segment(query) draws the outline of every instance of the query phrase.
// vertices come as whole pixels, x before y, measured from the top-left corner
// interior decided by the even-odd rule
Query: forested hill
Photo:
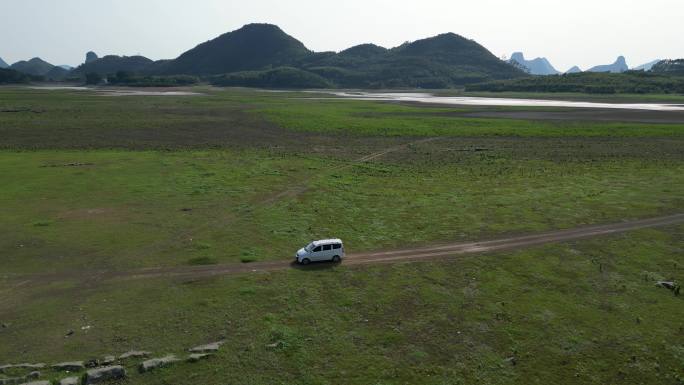
[[[280,66],[289,65],[312,54],[302,43],[285,33],[278,26],[266,24],[249,24],[238,30],[227,33],[200,45],[184,53],[176,59],[168,62],[162,71],[168,74],[210,75],[249,70],[257,70]]]
[[[172,60],[153,62],[141,57],[124,57],[108,56],[91,61],[75,70],[75,74],[82,76],[91,73],[107,76],[123,71],[142,76],[194,75],[225,84],[251,86],[274,86],[289,88],[306,88],[316,85],[332,87],[410,87],[443,88],[491,80],[508,79],[525,76],[524,72],[498,58],[476,42],[452,33],[445,34],[405,44],[389,50],[372,44],[364,44],[339,52],[312,52],[301,42],[286,33],[277,26],[268,24],[251,24],[203,43]]]

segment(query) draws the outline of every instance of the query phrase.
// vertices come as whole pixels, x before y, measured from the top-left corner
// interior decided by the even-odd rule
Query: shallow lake
[[[193,96],[204,95],[204,94],[196,92],[172,90],[160,90],[152,88],[139,90],[97,87],[71,86],[32,86],[27,88],[38,90],[49,90],[57,91],[61,90],[68,91],[89,91],[96,92],[101,96]]]
[[[636,103],[612,103],[556,100],[523,99],[509,98],[467,97],[437,96],[426,93],[379,93],[357,92],[331,92],[332,95],[357,100],[368,100],[391,101],[421,103],[443,105],[495,106],[528,107],[552,107],[575,108],[617,109],[634,110],[667,111],[684,111],[684,105],[678,104]]]

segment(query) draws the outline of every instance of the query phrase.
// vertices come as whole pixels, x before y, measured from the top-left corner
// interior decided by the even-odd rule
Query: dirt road
[[[448,244],[437,246],[389,251],[349,254],[342,263],[346,266],[352,266],[387,263],[397,263],[446,258],[462,255],[517,249],[551,243],[575,240],[605,235],[622,233],[640,229],[680,224],[684,223],[684,213],[668,216],[603,225],[589,226],[565,230],[554,231],[524,236],[520,236],[477,242]],[[142,279],[156,277],[198,278],[242,273],[276,271],[293,268],[304,269],[318,269],[333,266],[329,264],[313,264],[304,268],[293,263],[294,257],[285,260],[245,264],[232,264],[190,267],[156,268],[114,273],[115,278],[134,279]]]

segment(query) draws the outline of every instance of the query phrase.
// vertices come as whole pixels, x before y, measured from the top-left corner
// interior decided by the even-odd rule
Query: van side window
[[[323,248],[324,251],[327,251],[332,250],[332,246],[330,245],[324,245]]]
[[[339,244],[334,244],[333,247],[333,249],[341,249],[342,246]]]
[[[321,246],[316,247],[313,251],[316,252],[320,252],[321,250]]]

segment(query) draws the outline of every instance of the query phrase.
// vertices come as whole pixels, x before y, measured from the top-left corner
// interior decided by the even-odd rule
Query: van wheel
[[[311,259],[305,258],[301,261],[302,266],[303,265],[309,265],[311,261],[309,260]]]
[[[333,257],[332,262],[335,263],[340,263],[341,261],[341,260],[340,256],[337,256],[337,255]]]

